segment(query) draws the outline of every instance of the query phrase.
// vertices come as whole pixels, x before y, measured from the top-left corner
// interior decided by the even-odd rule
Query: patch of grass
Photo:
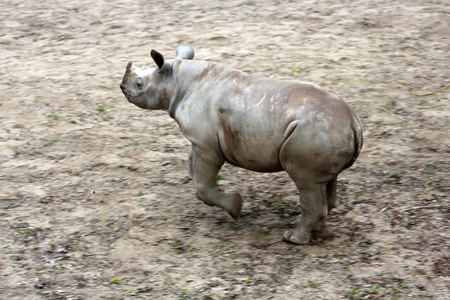
[[[346,298],[355,299],[401,299],[410,293],[410,289],[408,287],[409,282],[403,280],[398,278],[393,278],[389,280],[384,280],[379,276],[377,276],[378,279],[360,286],[352,286],[345,296]]]
[[[51,114],[47,116],[50,118],[54,118],[52,119],[56,120],[60,117],[56,114]]]
[[[216,180],[220,180],[224,178],[223,177],[222,175],[218,173],[216,176]]]
[[[171,162],[171,165],[178,165],[180,163],[176,162]]]
[[[282,207],[285,203],[286,205],[286,200],[282,198],[278,198],[280,199],[277,199],[277,203],[273,204],[273,207],[275,208]]]
[[[137,196],[142,196],[145,194],[141,191],[138,191]]]
[[[105,108],[101,107],[100,107],[96,109],[98,112],[104,112],[107,110]]]
[[[228,278],[229,277],[229,273],[223,273],[225,274],[217,273],[217,276],[225,278]]]
[[[123,281],[123,279],[121,278],[112,278],[110,281],[110,283],[115,284],[124,284],[127,282]]]
[[[270,234],[272,233],[271,229],[270,229],[266,227],[265,227],[262,229],[265,233]]]
[[[358,201],[360,197],[364,196],[366,193],[366,192],[367,191],[364,190],[356,192],[355,196],[354,197],[355,200]]]
[[[399,179],[403,177],[403,175],[399,172],[396,171],[394,172],[390,175],[390,178],[395,178]]]

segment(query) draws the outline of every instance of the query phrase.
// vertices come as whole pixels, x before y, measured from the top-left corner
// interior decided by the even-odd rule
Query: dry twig
[[[3,207],[0,207],[0,209],[9,209],[14,208],[18,206],[23,202],[24,202],[26,198],[25,196],[21,198],[23,199],[7,198],[9,199],[0,199],[0,200],[11,201],[12,203]]]
[[[412,95],[419,96],[425,96],[434,94],[444,90],[450,87],[450,84],[447,85],[440,89],[436,91],[428,93],[423,94],[419,94],[411,93]]]
[[[392,206],[391,205],[390,203],[389,205],[388,205],[379,211],[379,214],[383,213],[385,211]]]
[[[396,112],[391,111],[385,107],[383,106],[379,106],[378,109],[379,109],[390,114],[399,119],[403,119],[401,117],[396,114],[394,113]]]
[[[439,206],[422,206],[412,207],[402,210],[402,212],[411,211],[411,210],[428,209],[450,209],[450,206],[441,205]]]

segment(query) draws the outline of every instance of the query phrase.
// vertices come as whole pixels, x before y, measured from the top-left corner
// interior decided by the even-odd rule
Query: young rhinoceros
[[[325,226],[324,218],[336,204],[337,175],[343,170],[350,167],[359,155],[363,142],[361,123],[355,113],[343,100],[314,84],[294,81],[281,81],[259,78],[234,69],[220,66],[210,62],[193,60],[194,52],[190,46],[181,44],[177,49],[177,59],[165,60],[161,54],[152,49],[151,56],[158,67],[152,69],[144,66],[139,69],[130,62],[120,86],[128,101],[143,109],[164,109],[177,122],[186,138],[192,142],[192,148],[188,162],[189,171],[199,197],[207,204],[221,207],[235,219],[239,218],[242,207],[242,198],[238,192],[224,193],[219,191],[216,181],[216,175],[225,161],[248,170],[263,172],[286,171],[299,189],[302,217],[295,229],[285,232],[284,239],[297,244],[306,244],[310,242],[311,230],[321,230]]]

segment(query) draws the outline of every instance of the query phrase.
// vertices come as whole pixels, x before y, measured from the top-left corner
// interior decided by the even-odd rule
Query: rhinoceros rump
[[[120,86],[128,101],[141,108],[154,110],[163,109],[177,122],[186,138],[192,142],[192,149],[188,162],[189,171],[199,197],[207,204],[221,207],[235,219],[239,218],[242,207],[242,198],[238,192],[224,193],[218,190],[216,175],[225,161],[246,169],[261,172],[286,171],[299,189],[302,218],[296,228],[285,233],[284,239],[297,244],[309,244],[312,230],[321,230],[325,225],[324,218],[332,208],[336,207],[336,187],[338,174],[353,164],[358,156],[363,143],[361,123],[355,113],[344,101],[314,84],[294,81],[281,81],[259,78],[234,69],[220,66],[210,62],[193,60],[194,52],[190,46],[182,44],[177,49],[177,59],[166,60],[155,50],[151,50],[151,56],[156,64],[155,68],[137,67],[129,63]]]

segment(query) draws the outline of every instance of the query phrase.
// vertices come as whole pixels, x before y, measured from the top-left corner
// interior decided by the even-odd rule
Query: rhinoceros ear
[[[194,57],[194,51],[192,47],[186,44],[181,44],[177,47],[176,51],[177,57],[183,59],[192,60]]]
[[[150,54],[152,58],[159,68],[161,71],[164,66],[164,59],[163,55],[158,52],[155,50],[151,50]]]

